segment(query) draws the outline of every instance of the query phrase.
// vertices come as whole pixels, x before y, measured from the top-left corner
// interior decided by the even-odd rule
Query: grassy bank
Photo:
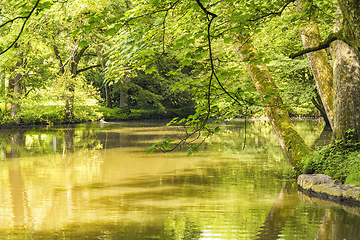
[[[335,179],[339,180],[345,184],[352,184],[360,188],[360,142],[353,142],[349,140],[338,140],[333,143],[326,146],[319,150],[315,151],[305,159],[303,167],[302,172],[309,173],[316,173],[328,175]],[[348,132],[351,134],[351,131]]]

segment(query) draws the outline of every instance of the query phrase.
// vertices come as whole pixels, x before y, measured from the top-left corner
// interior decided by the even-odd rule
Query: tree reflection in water
[[[0,131],[0,142],[4,157],[0,164],[0,239],[22,239],[26,237],[36,239],[180,239],[292,239],[296,236],[300,239],[351,239],[358,234],[359,216],[347,212],[336,206],[311,205],[303,196],[299,198],[295,182],[285,179],[291,168],[284,156],[270,125],[265,122],[249,122],[246,148],[242,151],[243,123],[225,123],[221,132],[204,144],[203,150],[189,158],[185,157],[186,149],[166,154],[156,153],[145,155],[146,150],[151,144],[166,136],[177,137],[177,127],[164,128],[165,123],[151,122],[127,122],[100,127],[95,124],[89,124],[73,126],[30,129],[20,132]],[[323,125],[313,122],[297,122],[297,127],[309,145],[313,145],[321,134]]]

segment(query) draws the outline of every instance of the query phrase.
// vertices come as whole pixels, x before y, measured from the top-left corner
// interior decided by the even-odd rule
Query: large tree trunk
[[[359,42],[360,36],[360,1],[358,0],[338,0],[338,3],[340,8],[342,12],[343,20],[344,18],[342,30],[343,37],[347,44],[351,46],[359,59],[360,57],[360,40]]]
[[[359,123],[360,115],[360,60],[353,48],[341,40],[338,40],[332,43],[332,47],[334,75],[334,89],[335,93],[334,98],[334,139],[341,139],[345,140],[347,137],[347,130],[354,129],[352,140],[356,141],[360,141],[360,121]],[[342,22],[339,19],[335,25],[335,32],[340,30],[342,26]]]
[[[360,83],[360,61],[355,52],[349,45],[341,41],[336,41],[334,44],[334,86],[335,93],[334,100],[334,126],[333,130],[335,139],[345,139],[347,130],[351,129],[355,130],[353,140],[357,141],[360,140]]]
[[[255,48],[249,43],[245,42],[241,35],[235,41],[237,51],[243,60],[246,58],[251,60],[245,63],[258,92],[264,101],[265,108],[270,122],[285,153],[294,167],[299,167],[303,158],[313,150],[304,142],[304,141],[295,128],[284,105],[280,96],[267,68],[264,63],[258,64],[251,62],[252,59],[256,59],[258,54]]]
[[[333,71],[325,49],[314,52],[308,53],[306,54],[317,86],[318,91],[320,96],[328,119],[331,127],[333,128]],[[314,21],[310,21],[307,27],[300,30],[300,34],[303,42],[304,50],[312,47],[318,46],[321,40],[319,29]],[[302,7],[305,2],[300,2],[296,1],[296,7],[299,14],[303,13]]]

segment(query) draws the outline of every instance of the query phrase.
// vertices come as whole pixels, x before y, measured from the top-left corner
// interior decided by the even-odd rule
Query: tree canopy
[[[4,102],[11,105],[12,118],[21,118],[25,103],[46,95],[47,102],[61,100],[66,105],[62,115],[65,120],[71,122],[77,117],[74,112],[81,101],[103,97],[107,107],[115,106],[123,108],[148,109],[155,108],[165,113],[170,108],[196,105],[195,111],[186,118],[175,118],[172,123],[184,123],[190,127],[183,139],[173,145],[168,138],[152,147],[164,150],[195,138],[199,141],[191,143],[190,152],[196,151],[204,139],[219,130],[214,124],[227,118],[246,117],[263,114],[265,110],[284,150],[294,165],[298,165],[303,155],[311,151],[299,138],[287,112],[297,115],[305,114],[324,116],[335,131],[335,139],[346,139],[348,130],[353,128],[352,140],[357,141],[360,137],[360,127],[356,124],[358,117],[354,112],[359,111],[358,88],[343,88],[339,86],[357,86],[359,80],[356,76],[360,54],[360,7],[357,1],[343,0],[334,1],[318,0],[289,1],[285,0],[257,1],[229,0],[160,0],[134,1],[121,0],[113,1],[103,0],[89,1],[85,0],[53,1],[2,1],[0,11],[0,48]],[[352,104],[344,103],[350,95]],[[345,55],[350,51],[354,52],[350,57]],[[319,76],[328,76],[325,80]]]

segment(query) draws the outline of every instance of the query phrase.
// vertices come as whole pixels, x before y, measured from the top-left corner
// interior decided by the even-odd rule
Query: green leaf
[[[104,34],[106,36],[110,36],[115,35],[113,34],[117,31],[116,30],[115,28],[111,28],[107,30]]]
[[[176,49],[180,49],[183,45],[183,43],[179,42],[181,43],[176,43],[173,48]]]
[[[79,42],[78,46],[82,48],[88,46],[88,42],[83,40]]]
[[[225,43],[229,43],[233,41],[233,38],[231,37],[227,37],[229,38],[225,38],[224,41]]]
[[[155,70],[155,68],[153,67],[149,67],[151,68],[147,68],[145,71],[145,74],[150,74],[154,72]]]
[[[30,11],[25,11],[27,12],[23,12],[21,15],[21,17],[28,17],[30,13]]]
[[[267,57],[264,61],[265,64],[269,64],[272,60],[273,59],[268,58]]]
[[[186,66],[190,65],[191,61],[192,60],[186,59],[182,61],[182,65]]]

